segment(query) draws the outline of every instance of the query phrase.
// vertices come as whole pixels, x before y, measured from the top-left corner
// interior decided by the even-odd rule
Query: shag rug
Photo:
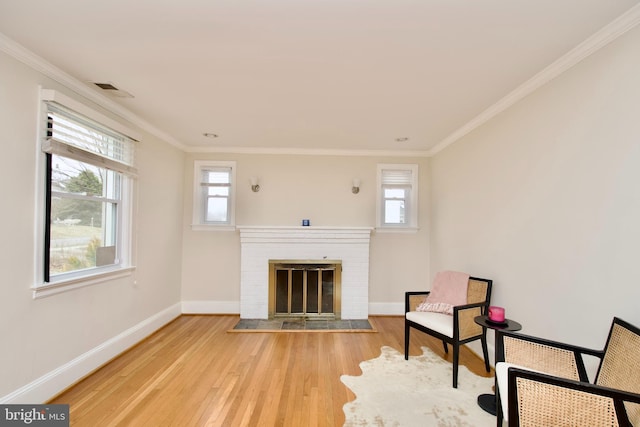
[[[359,363],[363,374],[359,376],[342,375],[340,379],[356,396],[355,400],[344,405],[343,410],[346,417],[345,427],[365,426],[386,427],[471,426],[469,427],[495,426],[496,418],[480,408],[477,403],[477,395],[491,393],[494,379],[481,377],[472,373],[463,365],[459,365],[458,388],[452,388],[452,364],[434,353],[426,347],[422,347],[423,354],[419,356],[410,356],[406,362],[403,354],[388,346],[383,346],[381,356]]]

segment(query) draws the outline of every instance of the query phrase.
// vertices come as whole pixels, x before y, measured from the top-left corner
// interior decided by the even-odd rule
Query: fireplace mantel
[[[343,243],[369,241],[371,232],[374,229],[370,227],[329,227],[307,226],[298,226],[294,227],[288,226],[238,226],[237,228],[240,232],[241,238],[241,242],[253,242],[257,243],[264,242],[298,242],[307,243],[311,241],[316,242],[327,242],[332,243],[339,239]]]
[[[368,319],[369,257],[369,246],[372,227],[269,226],[238,226],[241,245],[241,293],[240,297],[241,319],[268,319],[268,285],[269,261],[281,259],[318,260],[326,259],[342,261],[342,319]]]

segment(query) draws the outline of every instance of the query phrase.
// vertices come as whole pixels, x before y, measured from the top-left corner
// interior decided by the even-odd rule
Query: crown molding
[[[553,79],[576,65],[584,59],[610,43],[636,26],[640,23],[640,4],[633,7],[571,50],[560,58],[548,66],[470,121],[455,131],[428,151],[428,156],[431,157],[477,128]]]
[[[348,156],[371,157],[431,157],[427,150],[352,150],[330,149],[308,149],[268,147],[270,148],[252,147],[196,147],[190,146],[184,150],[189,153],[216,153],[241,154],[289,155],[329,156]]]
[[[178,148],[185,152],[186,146],[168,134],[160,130],[150,123],[136,115],[129,110],[105,96],[91,89],[85,84],[47,61],[1,33],[0,34],[0,51],[2,51],[35,70],[59,83],[79,95],[91,101],[141,129]]]

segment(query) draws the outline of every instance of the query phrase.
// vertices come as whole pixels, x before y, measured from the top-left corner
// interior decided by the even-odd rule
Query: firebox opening
[[[269,318],[295,318],[341,320],[341,280],[342,264],[340,260],[326,260],[269,260]]]

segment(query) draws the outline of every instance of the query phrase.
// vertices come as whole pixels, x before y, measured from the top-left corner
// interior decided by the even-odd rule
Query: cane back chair
[[[415,309],[426,297],[431,292],[427,291],[413,291],[405,293],[405,361],[409,356],[410,330],[413,328],[439,339],[443,342],[444,351],[448,354],[448,343],[453,347],[453,387],[457,388],[459,353],[460,346],[476,340],[481,340],[486,371],[490,373],[486,336],[486,329],[474,322],[474,317],[486,314],[490,303],[492,280],[474,277],[469,277],[467,292],[467,304],[453,307],[453,315],[441,313],[427,312],[419,312]]]
[[[589,380],[585,367],[583,355],[596,356],[600,361],[594,381],[595,385],[626,392],[640,394],[640,328],[614,316],[604,350],[595,350],[507,331],[496,331],[496,369],[497,425],[501,427],[503,418],[509,419],[511,410],[508,401],[508,370],[513,367],[529,370],[561,378],[588,384]],[[629,402],[626,406],[630,419],[640,426],[640,406]]]
[[[640,405],[640,394],[632,393],[583,382],[570,380],[537,372],[511,367],[508,372],[509,427],[538,427],[543,426],[566,427],[625,427],[634,425],[633,414],[629,414],[628,408]]]

